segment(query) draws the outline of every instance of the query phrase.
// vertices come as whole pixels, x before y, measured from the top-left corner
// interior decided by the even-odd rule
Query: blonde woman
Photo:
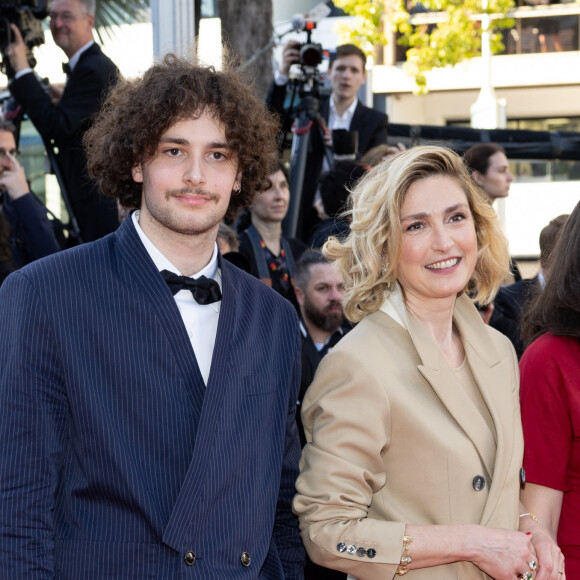
[[[547,532],[519,502],[523,445],[519,410],[517,358],[507,338],[485,325],[466,292],[481,304],[490,301],[508,269],[509,252],[493,211],[471,180],[459,156],[440,147],[418,147],[400,153],[374,168],[354,189],[351,234],[343,243],[333,239],[325,245],[325,254],[336,261],[346,281],[345,314],[359,324],[325,357],[305,398],[302,413],[307,441],[303,454],[294,508],[300,519],[303,540],[312,560],[361,580],[391,578],[409,573],[409,579],[450,580],[564,578],[562,556]]]

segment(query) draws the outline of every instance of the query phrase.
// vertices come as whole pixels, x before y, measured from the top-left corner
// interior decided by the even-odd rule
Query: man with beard
[[[349,329],[344,327],[344,317],[342,303],[344,293],[343,278],[331,262],[318,251],[311,250],[304,253],[296,265],[295,291],[301,314],[300,328],[302,341],[302,370],[300,390],[298,401],[297,421],[302,448],[306,443],[299,410],[305,394],[313,379],[317,368],[322,359],[337,343]],[[308,557],[304,572],[306,580],[346,580],[346,574],[316,565]]]
[[[302,369],[300,393],[298,403],[300,404],[307,389],[312,381],[317,368],[324,355],[332,349],[345,333],[342,303],[344,292],[342,276],[336,271],[332,263],[317,250],[310,250],[304,253],[296,265],[295,291],[299,306],[301,318],[300,326],[302,338]],[[299,417],[298,418],[301,440],[304,446],[305,442]]]

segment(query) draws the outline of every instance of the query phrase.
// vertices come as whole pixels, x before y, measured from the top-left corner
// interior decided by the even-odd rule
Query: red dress
[[[569,580],[580,580],[580,341],[576,338],[554,335],[547,333],[535,340],[525,351],[520,362],[521,384],[521,408],[525,444],[524,463],[527,481],[564,492],[558,531],[558,542],[566,558],[566,575]]]

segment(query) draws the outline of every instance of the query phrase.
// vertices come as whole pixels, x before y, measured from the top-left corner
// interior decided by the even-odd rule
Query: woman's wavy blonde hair
[[[358,182],[351,195],[351,208],[346,213],[351,216],[351,231],[348,237],[342,241],[331,237],[324,246],[323,251],[330,260],[335,260],[344,278],[346,290],[344,306],[345,315],[352,321],[357,322],[380,307],[386,290],[397,280],[397,270],[401,252],[402,236],[400,211],[407,192],[412,184],[422,179],[433,176],[446,176],[456,180],[465,192],[474,221],[478,246],[478,256],[473,275],[466,288],[473,300],[483,305],[491,301],[509,269],[508,245],[493,209],[472,180],[461,157],[449,149],[437,146],[418,146],[392,156],[372,169]]]

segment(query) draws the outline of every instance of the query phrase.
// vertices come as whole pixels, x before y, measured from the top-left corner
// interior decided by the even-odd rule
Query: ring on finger
[[[518,579],[519,578],[522,580],[532,580],[533,577],[532,573],[526,571],[518,575]]]
[[[533,560],[528,563],[528,564],[530,568],[532,571],[536,571],[537,567],[537,562],[534,560]]]

